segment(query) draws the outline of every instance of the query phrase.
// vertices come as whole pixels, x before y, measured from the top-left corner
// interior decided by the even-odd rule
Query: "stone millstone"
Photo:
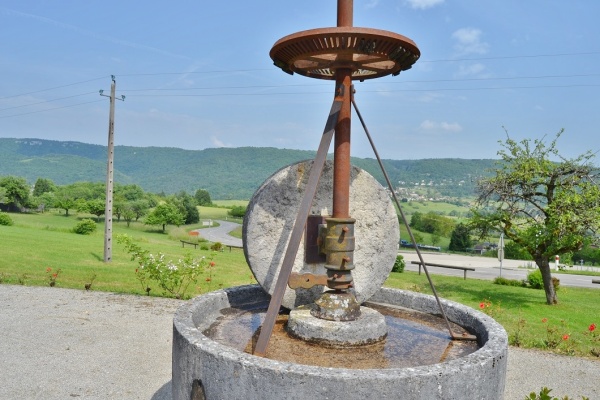
[[[311,314],[311,308],[307,306],[290,311],[287,328],[288,333],[297,338],[310,342],[331,347],[337,347],[356,346],[376,343],[383,340],[387,335],[387,328],[384,316],[375,310],[365,307],[360,307],[360,315],[356,320],[350,321],[333,321],[321,319],[316,317]]]
[[[266,180],[253,196],[248,206],[243,227],[244,252],[248,263],[257,281],[267,293],[272,294],[275,286],[312,165],[313,161],[304,161],[282,168]],[[380,288],[389,275],[396,259],[399,237],[399,226],[396,212],[388,193],[367,171],[352,166],[350,184],[350,217],[355,218],[354,233],[356,243],[353,257],[355,268],[352,272],[355,296],[359,303],[366,301]],[[326,215],[332,212],[333,163],[329,160],[324,167],[310,211],[311,215]],[[292,309],[298,306],[313,303],[327,288],[323,286],[316,286],[309,289],[286,289],[282,303],[285,308]],[[326,274],[324,263],[305,263],[305,242],[303,237],[292,270],[297,273]]]

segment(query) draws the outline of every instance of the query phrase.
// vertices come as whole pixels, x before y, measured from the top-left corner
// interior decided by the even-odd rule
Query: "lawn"
[[[46,285],[53,274],[60,268],[56,286],[70,288],[82,288],[93,279],[92,289],[112,292],[135,293],[145,293],[134,272],[137,265],[121,245],[116,242],[116,237],[121,234],[127,234],[141,247],[154,253],[162,252],[167,259],[178,260],[190,252],[195,258],[212,257],[217,266],[187,292],[187,296],[191,296],[223,286],[229,286],[254,282],[241,250],[218,252],[187,247],[182,249],[180,239],[189,240],[188,232],[194,229],[202,228],[202,224],[182,227],[168,227],[168,233],[163,234],[154,227],[134,223],[128,228],[124,222],[113,222],[113,236],[112,259],[110,263],[104,263],[104,226],[102,222],[98,226],[97,231],[90,235],[77,235],[70,231],[80,219],[89,216],[76,214],[66,217],[62,214],[52,212],[43,214],[11,214],[14,226],[0,226],[0,238],[2,238],[2,257],[0,261],[0,281],[7,283],[23,283],[29,285]],[[153,288],[151,294],[160,294],[158,288]],[[207,282],[205,278],[212,274],[211,280]]]
[[[145,295],[144,288],[136,277],[135,269],[140,265],[133,261],[123,246],[114,240],[112,250],[112,262],[103,262],[104,226],[100,221],[97,231],[91,235],[78,235],[70,232],[77,222],[88,215],[72,215],[66,217],[56,211],[43,214],[11,214],[14,226],[0,226],[2,256],[0,260],[0,282],[12,284],[48,285],[53,274],[60,270],[56,280],[56,287],[83,289],[86,284],[92,283],[92,290]],[[512,345],[530,348],[541,348],[566,354],[597,357],[600,353],[600,328],[592,332],[588,331],[592,324],[600,325],[600,289],[561,287],[558,293],[560,304],[553,306],[546,305],[544,292],[540,290],[496,285],[489,281],[433,275],[434,282],[440,296],[464,304],[492,315],[507,331]],[[162,233],[153,227],[133,222],[129,228],[124,222],[113,222],[113,238],[125,233],[138,245],[154,254],[163,253],[166,259],[178,260],[188,254],[196,258],[212,259],[215,263],[214,268],[206,268],[198,281],[185,293],[187,297],[224,287],[256,283],[240,249],[220,251],[202,250],[210,243],[201,243],[198,249],[181,247],[180,238],[187,238],[190,230],[202,227],[201,223],[193,226],[167,227],[167,233]],[[431,291],[425,276],[408,271],[403,273],[392,273],[386,282],[386,286],[427,293]],[[201,210],[201,218],[220,218],[228,210],[208,207]],[[161,290],[152,282],[150,295],[161,295]]]
[[[521,287],[513,287],[497,285],[490,281],[474,279],[463,280],[463,278],[433,275],[432,279],[439,296],[485,312],[502,324],[509,334],[509,341],[511,345],[529,348],[538,348],[555,351],[564,354],[600,357],[600,290],[568,287],[561,287],[558,292],[559,305],[547,306],[544,291]],[[427,278],[415,272],[407,271],[403,273],[392,273],[386,282],[385,286],[432,294]],[[598,330],[589,331],[591,324],[598,326]]]

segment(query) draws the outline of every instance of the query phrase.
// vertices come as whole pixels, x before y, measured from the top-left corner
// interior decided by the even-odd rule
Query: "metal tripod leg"
[[[269,305],[253,354],[264,357],[281,304],[303,234],[304,228],[317,188],[318,183],[322,172],[338,118],[343,101],[334,101],[332,105],[315,159],[313,163],[303,197],[290,237],[286,251],[278,277]]]
[[[371,136],[361,115],[357,107],[353,96],[352,98],[352,103],[374,152],[378,162],[394,200],[398,208],[402,218],[407,228],[410,238],[413,243],[421,264],[423,267],[436,301],[447,326],[451,338],[455,340],[477,340],[476,336],[468,334],[459,335],[453,332],[450,324],[447,318],[446,314],[430,276],[428,270],[418,246],[416,246],[416,241],[410,228],[405,215],[394,191],[394,189],[388,176]]]

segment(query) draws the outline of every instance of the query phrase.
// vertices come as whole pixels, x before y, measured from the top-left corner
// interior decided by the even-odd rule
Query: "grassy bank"
[[[491,281],[434,275],[432,279],[439,296],[472,307],[490,315],[505,327],[509,335],[509,341],[511,345],[527,348],[539,348],[564,354],[596,357],[600,357],[600,290],[583,288],[561,287],[558,292],[559,305],[547,306],[544,291],[527,288],[496,285]],[[431,294],[431,289],[424,275],[409,271],[402,273],[392,273],[386,282],[385,286]],[[591,332],[589,328],[593,324],[599,328]]]
[[[84,288],[85,284],[92,283],[92,289],[113,292],[141,294],[145,293],[134,272],[137,265],[123,247],[113,240],[111,263],[104,263],[104,226],[102,222],[98,224],[97,231],[90,235],[78,235],[71,232],[76,223],[88,215],[71,215],[67,217],[62,214],[52,212],[43,214],[11,214],[14,226],[0,226],[2,253],[0,261],[0,281],[13,284],[48,285],[50,275],[61,269],[56,281],[57,287],[74,288]],[[113,238],[121,234],[127,234],[141,247],[153,253],[163,252],[166,259],[178,260],[190,252],[195,258],[213,257],[216,264],[215,270],[206,273],[206,278],[211,273],[211,280],[200,279],[198,283],[189,288],[187,295],[192,296],[224,286],[229,286],[254,282],[240,249],[215,253],[209,250],[196,249],[188,247],[182,248],[180,239],[189,239],[188,231],[203,227],[202,225],[179,227],[169,227],[164,235],[153,227],[134,222],[129,227],[123,222],[115,222],[113,224]],[[151,294],[160,294],[160,290],[151,290]]]

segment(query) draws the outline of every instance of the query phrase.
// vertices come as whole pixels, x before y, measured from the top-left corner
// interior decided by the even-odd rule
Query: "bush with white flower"
[[[135,271],[136,276],[142,286],[143,290],[149,295],[151,289],[149,285],[151,281],[155,281],[159,287],[163,290],[163,295],[168,295],[179,299],[183,298],[190,284],[197,283],[199,277],[204,271],[209,262],[212,263],[212,258],[201,257],[200,259],[195,258],[189,253],[176,261],[170,260],[166,260],[164,254],[159,253],[155,255],[135,244],[129,236],[125,235],[117,235],[117,243],[124,245],[126,251],[131,255],[131,259],[138,262],[138,266]]]

